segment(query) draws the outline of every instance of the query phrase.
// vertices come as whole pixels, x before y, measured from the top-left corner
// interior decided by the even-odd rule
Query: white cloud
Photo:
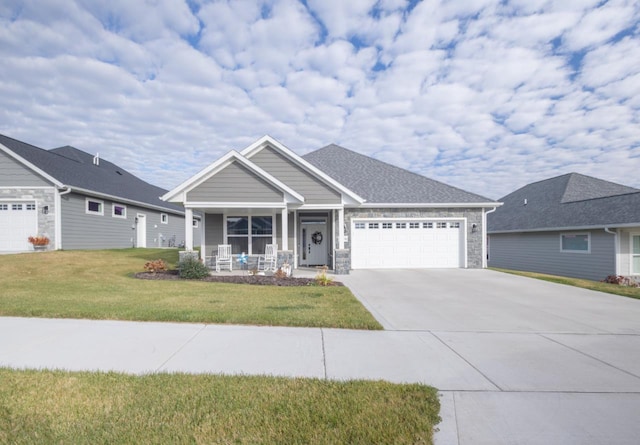
[[[163,187],[176,185],[230,149],[240,149],[267,133],[301,153],[335,142],[355,150],[495,199],[527,183],[575,170],[640,188],[640,67],[637,56],[640,6],[632,1],[511,0],[421,1],[410,11],[406,0],[361,1],[233,0],[206,1],[158,0],[151,6],[143,0],[119,0],[115,2],[4,1],[0,6],[0,95],[4,106],[0,114],[0,132],[47,148],[69,144],[101,155]]]

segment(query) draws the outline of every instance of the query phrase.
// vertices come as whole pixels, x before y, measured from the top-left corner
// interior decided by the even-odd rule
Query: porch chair
[[[265,254],[258,257],[258,272],[274,271],[276,270],[277,262],[277,254],[278,244],[267,244],[265,248]]]
[[[229,271],[232,271],[232,252],[231,245],[227,244],[218,245],[218,250],[216,258],[216,272],[220,272],[222,267],[228,267]]]

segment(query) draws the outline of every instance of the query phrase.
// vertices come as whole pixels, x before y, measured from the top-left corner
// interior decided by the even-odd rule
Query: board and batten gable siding
[[[252,172],[235,162],[233,162],[215,175],[187,193],[187,201],[194,202],[282,202],[284,198],[283,193],[272,186]]]
[[[32,187],[51,186],[52,184],[37,174],[3,152],[0,152],[0,186],[11,187]]]
[[[267,146],[250,158],[250,160],[270,174],[275,177],[294,190],[304,196],[305,200],[305,204],[337,204],[341,203],[341,194],[283,156],[272,148]]]
[[[135,220],[138,213],[146,215],[147,233],[147,248],[168,246],[168,240],[175,235],[176,245],[184,241],[184,216],[168,213],[168,224],[162,224],[160,214],[164,212],[121,203],[116,201],[116,204],[125,205],[127,209],[126,218],[117,218],[112,216],[112,209],[113,201],[100,198],[92,198],[103,202],[104,215],[86,214],[86,196],[74,193],[61,196],[62,222],[62,248],[67,250],[80,249],[132,248],[136,239]]]
[[[521,233],[493,234],[489,235],[489,267],[519,270],[600,281],[615,272],[615,251],[614,236],[601,230],[591,231],[576,231]],[[560,233],[586,233],[590,232],[591,248],[590,253],[560,252]]]

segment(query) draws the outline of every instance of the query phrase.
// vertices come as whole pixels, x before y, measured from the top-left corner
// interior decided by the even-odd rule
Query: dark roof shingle
[[[505,204],[487,216],[488,232],[530,231],[561,228],[599,227],[632,224],[640,224],[640,190],[630,187],[575,173],[571,173],[530,184],[528,184],[499,200]]]
[[[431,203],[435,204],[450,203],[493,203],[491,199],[456,188],[409,171],[352,151],[334,144],[332,144],[302,156],[304,159],[334,179],[362,197],[369,203]]]
[[[101,194],[160,207],[170,210],[182,212],[184,210],[180,206],[160,200],[160,196],[164,195],[167,191],[144,181],[105,159],[100,159],[99,165],[93,165],[94,156],[76,148],[68,146],[47,150],[1,135],[0,142],[19,156],[43,171],[63,184]]]

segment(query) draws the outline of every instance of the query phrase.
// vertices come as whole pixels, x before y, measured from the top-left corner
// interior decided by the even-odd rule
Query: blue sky
[[[60,0],[4,1],[0,4],[0,133],[46,148],[70,144],[110,160],[164,188],[172,188],[231,149],[241,149],[267,133],[300,154],[333,143],[494,199],[526,184],[573,171],[640,188],[640,4],[636,1],[607,1],[467,0],[445,1],[362,0],[244,1],[117,0],[107,2]]]

